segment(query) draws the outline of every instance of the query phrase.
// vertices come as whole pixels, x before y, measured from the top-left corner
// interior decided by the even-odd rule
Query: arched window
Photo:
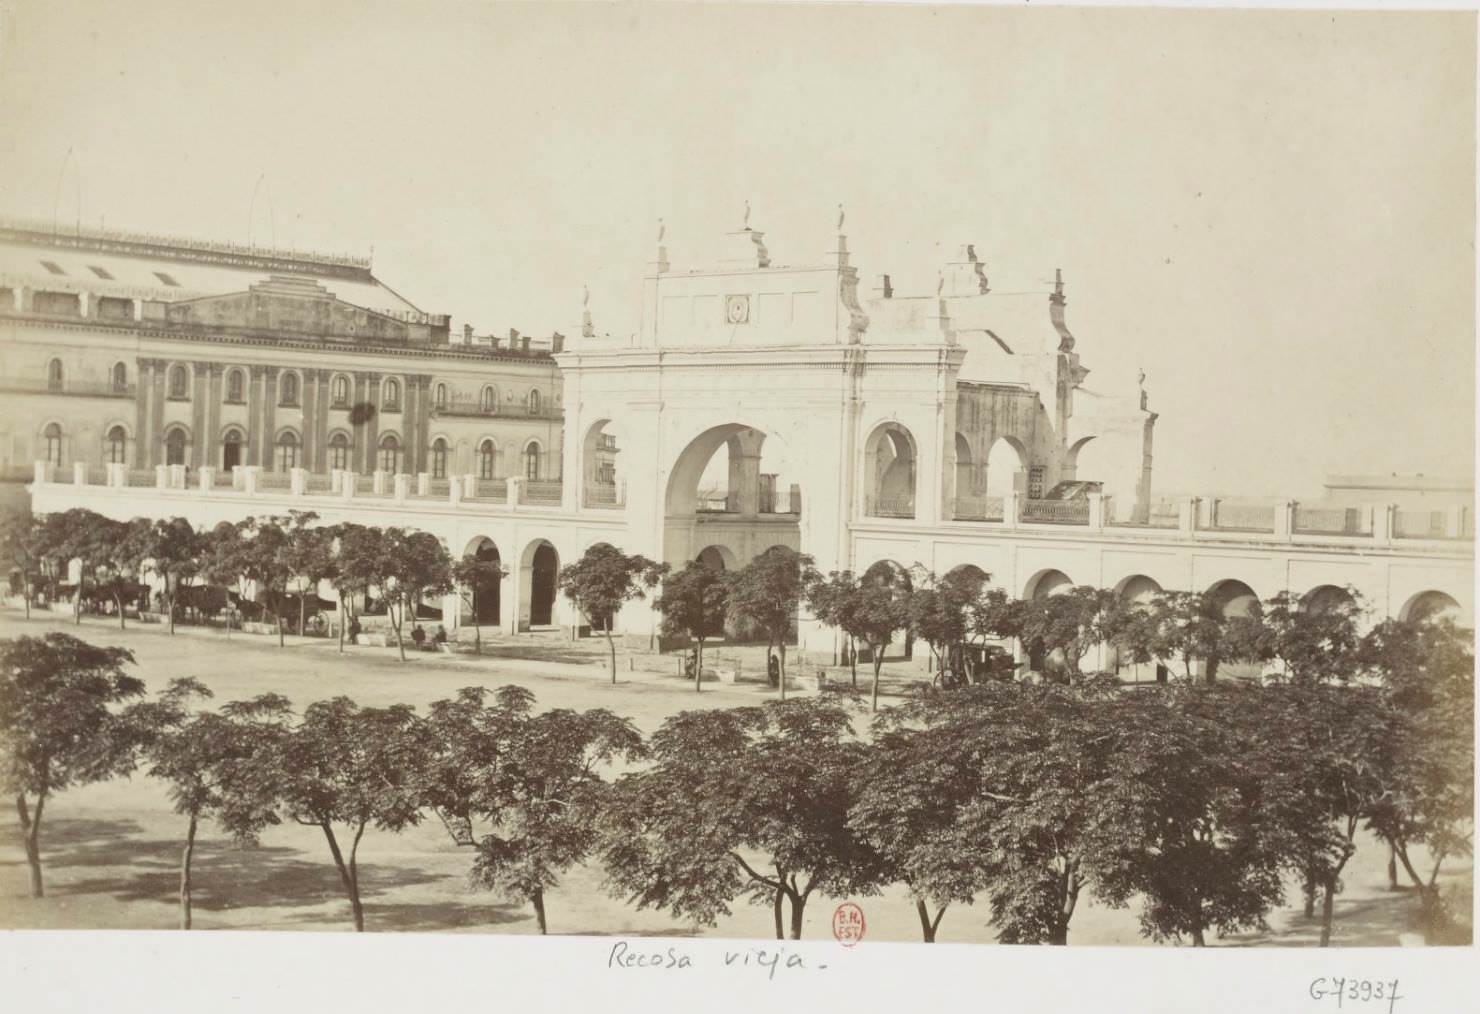
[[[541,411],[541,396],[539,390],[531,390],[528,397],[528,405],[530,414],[535,415],[539,415]]]
[[[279,436],[277,444],[277,471],[286,472],[297,467],[299,444],[297,435],[292,430],[286,430]]]
[[[177,399],[183,399],[187,398],[188,377],[184,366],[176,365],[171,368],[169,375],[169,397]]]
[[[349,378],[343,375],[336,375],[333,381],[332,390],[332,403],[334,407],[341,408],[348,406],[350,394]]]
[[[383,388],[383,411],[399,411],[400,389],[399,382],[392,377],[385,381]]]
[[[331,469],[344,470],[348,468],[350,447],[348,437],[342,432],[336,432],[329,441],[329,464]]]
[[[494,443],[491,439],[487,439],[479,446],[479,478],[489,480],[495,478],[496,460],[496,448]]]
[[[447,473],[447,457],[448,447],[445,439],[439,438],[432,444],[431,465],[431,473],[434,478],[445,478]]]
[[[225,401],[232,403],[240,403],[244,401],[244,375],[241,369],[233,369],[227,374],[226,395]]]
[[[45,460],[53,465],[60,466],[62,450],[62,430],[56,422],[47,425],[43,433]]]
[[[113,367],[112,376],[112,387],[115,392],[121,392],[126,390],[127,386],[127,368],[125,363],[119,362]]]
[[[537,482],[540,478],[540,463],[541,449],[538,442],[531,441],[525,448],[525,475],[527,480]]]
[[[187,437],[184,429],[176,427],[167,434],[165,444],[167,465],[185,465],[185,456]]]
[[[298,375],[292,372],[288,372],[283,374],[280,390],[280,405],[286,407],[292,407],[299,405],[299,382]]]
[[[106,450],[108,462],[114,464],[124,464],[126,460],[126,447],[127,435],[122,425],[116,425],[109,429],[106,439]]]
[[[496,389],[491,386],[485,386],[481,393],[481,406],[483,413],[492,414],[497,411],[497,396]]]
[[[52,391],[60,391],[63,386],[63,367],[60,359],[53,358],[48,365],[47,376],[48,388]]]
[[[379,470],[390,473],[398,473],[400,465],[400,444],[398,438],[392,434],[386,434],[380,441]]]
[[[436,409],[441,410],[446,408],[447,402],[447,389],[445,383],[438,383],[435,388],[434,395],[434,405]]]

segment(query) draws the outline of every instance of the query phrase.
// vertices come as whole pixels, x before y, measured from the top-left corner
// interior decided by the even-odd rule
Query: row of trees
[[[203,685],[180,680],[147,701],[122,649],[93,647],[61,633],[6,642],[0,652],[0,722],[7,786],[16,796],[36,895],[41,893],[40,826],[46,801],[70,786],[125,774],[140,765],[169,784],[183,827],[181,925],[189,925],[192,850],[199,823],[210,819],[243,842],[284,821],[320,828],[359,929],[365,925],[357,858],[367,828],[396,832],[433,815],[471,855],[474,882],[531,904],[544,931],[546,895],[569,867],[593,857],[603,865],[613,894],[708,925],[741,899],[772,908],[778,937],[800,935],[809,899],[869,894],[903,884],[916,906],[924,939],[933,941],[948,909],[984,899],[1003,942],[1065,944],[1077,903],[1088,895],[1114,907],[1140,900],[1143,932],[1156,939],[1191,939],[1260,926],[1291,878],[1306,885],[1308,913],[1320,904],[1323,943],[1329,941],[1336,894],[1364,827],[1383,840],[1411,879],[1428,929],[1443,930],[1449,918],[1437,886],[1444,862],[1471,854],[1473,829],[1473,658],[1466,632],[1439,623],[1389,623],[1370,647],[1367,680],[1288,679],[1267,685],[1225,681],[1127,689],[1100,675],[1065,683],[1003,683],[923,692],[876,718],[870,736],[857,735],[852,697],[819,697],[673,715],[646,742],[628,721],[603,710],[536,712],[529,691],[467,689],[418,715],[411,707],[363,708],[344,698],[315,702],[298,715],[277,695],[202,710]]]

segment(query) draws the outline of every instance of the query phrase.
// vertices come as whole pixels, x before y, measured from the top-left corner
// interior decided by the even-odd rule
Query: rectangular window
[[[32,309],[36,314],[51,315],[80,316],[81,312],[80,297],[74,293],[44,292],[37,292],[33,294]]]
[[[1045,469],[1041,466],[1034,466],[1029,469],[1028,498],[1033,499],[1041,499],[1044,492]]]
[[[113,280],[114,276],[106,269],[95,265],[89,265],[89,268],[98,278],[106,280]]]
[[[40,262],[47,271],[54,275],[65,275],[66,273],[59,265],[54,262],[48,260],[44,260]]]
[[[154,274],[165,286],[178,287],[179,283],[170,275],[164,272],[159,271],[155,271]]]

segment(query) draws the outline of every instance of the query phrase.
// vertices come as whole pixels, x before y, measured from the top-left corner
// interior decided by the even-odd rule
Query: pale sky
[[[1475,350],[1475,23],[1473,15],[1024,9],[416,4],[334,0],[230,4],[14,0],[0,78],[0,212],[114,227],[374,254],[376,274],[421,307],[487,331],[575,332],[585,283],[599,329],[624,334],[638,327],[640,278],[662,216],[675,269],[715,257],[748,198],[776,262],[815,263],[830,248],[837,204],[847,206],[849,244],[864,279],[888,271],[901,294],[933,290],[937,266],[970,241],[997,278],[1048,279],[1061,266],[1088,382],[1126,383],[1143,366],[1157,422],[1155,490],[1311,494],[1327,472],[1473,474]]]

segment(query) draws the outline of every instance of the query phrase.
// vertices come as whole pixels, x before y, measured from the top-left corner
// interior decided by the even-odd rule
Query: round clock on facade
[[[729,295],[726,299],[726,318],[729,323],[736,324],[748,322],[749,314],[749,295]]]

